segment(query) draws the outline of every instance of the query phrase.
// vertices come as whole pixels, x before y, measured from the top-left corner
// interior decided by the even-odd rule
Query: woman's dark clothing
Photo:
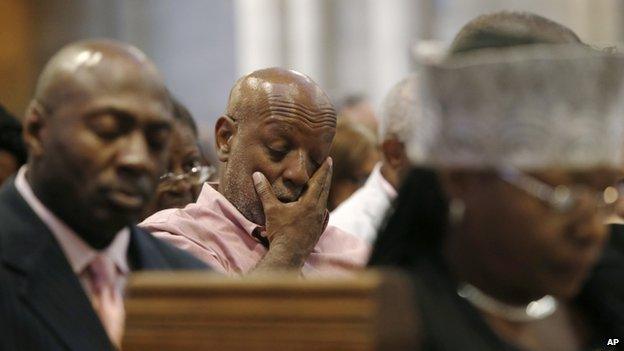
[[[450,350],[501,351],[517,351],[522,350],[507,343],[497,336],[473,306],[457,294],[457,285],[453,280],[447,267],[440,255],[432,255],[427,257],[423,257],[410,273],[415,285],[416,297],[420,311],[425,338],[423,350],[432,351]],[[596,332],[592,339],[591,346],[586,350],[616,350],[616,348],[607,346],[608,339],[618,338],[624,343],[624,299],[622,294],[624,282],[624,256],[608,247],[602,258],[583,288],[582,292],[574,302],[586,313]]]
[[[369,264],[374,267],[387,266],[409,270],[415,286],[415,291],[425,337],[423,351],[471,351],[518,351],[518,348],[505,342],[493,331],[475,308],[457,294],[457,284],[454,280],[440,253],[447,233],[449,206],[435,171],[425,168],[414,168],[404,181],[392,212],[382,229],[375,244]],[[580,308],[595,331],[588,350],[617,350],[607,345],[608,339],[618,338],[624,346],[624,225],[611,227],[613,235],[598,263],[585,283],[580,294],[573,303]]]

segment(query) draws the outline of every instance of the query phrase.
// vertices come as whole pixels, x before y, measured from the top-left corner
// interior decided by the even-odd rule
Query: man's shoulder
[[[223,237],[228,237],[232,240],[236,240],[236,237],[242,236],[244,224],[238,220],[239,216],[227,215],[221,212],[219,208],[214,208],[205,204],[193,203],[181,209],[168,209],[157,212],[138,224],[140,228],[161,238],[167,239],[182,236],[206,246],[211,246],[215,243],[223,241]]]
[[[189,217],[184,213],[184,209],[172,208],[161,210],[152,214],[143,220],[139,225],[141,227],[154,224],[162,223],[166,223],[175,220],[182,215],[182,217]]]
[[[213,222],[217,217],[210,209],[199,206],[195,204],[192,204],[180,209],[176,208],[162,210],[153,214],[138,224],[138,227],[150,233],[168,233],[172,235],[181,235],[190,237],[194,237],[196,233],[201,233],[207,236],[210,232],[210,226],[208,222]]]
[[[133,229],[134,240],[142,255],[151,255],[151,261],[154,265],[148,269],[205,269],[208,267],[195,257],[177,248],[162,240],[155,237],[141,228],[135,227]],[[156,260],[154,255],[160,256]]]

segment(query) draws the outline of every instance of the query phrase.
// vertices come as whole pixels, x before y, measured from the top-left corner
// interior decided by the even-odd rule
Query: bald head
[[[278,68],[269,68],[256,71],[239,79],[232,88],[225,115],[218,119],[215,128],[215,138],[219,159],[224,163],[220,180],[219,191],[247,218],[255,223],[264,224],[264,214],[253,185],[252,174],[257,171],[263,173],[272,185],[273,191],[279,200],[289,202],[297,200],[307,186],[309,180],[319,167],[327,159],[336,129],[336,114],[330,99],[318,85],[308,77],[295,71]]]
[[[148,88],[158,94],[166,95],[166,90],[162,79],[154,64],[137,48],[127,44],[111,40],[101,39],[83,41],[70,44],[64,47],[48,61],[38,80],[35,92],[34,100],[49,110],[53,110],[61,105],[87,98],[96,94],[114,91],[120,93],[124,91],[129,91]]]
[[[239,79],[231,90],[227,108],[227,115],[235,120],[242,121],[251,116],[264,117],[270,116],[272,112],[291,109],[292,114],[300,116],[308,115],[309,123],[320,123],[335,126],[336,118],[334,107],[325,92],[309,77],[297,71],[274,67],[255,71]]]

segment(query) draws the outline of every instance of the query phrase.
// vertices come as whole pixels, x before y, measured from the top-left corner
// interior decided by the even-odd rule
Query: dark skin
[[[411,163],[407,155],[405,142],[407,135],[398,135],[398,133],[405,134],[406,130],[406,121],[412,120],[418,122],[420,113],[419,107],[421,103],[417,97],[418,85],[418,80],[415,75],[411,75],[395,85],[390,91],[386,97],[384,103],[384,112],[383,116],[388,124],[388,128],[382,137],[380,148],[382,155],[382,163],[380,171],[383,176],[395,189],[399,189],[411,166]],[[418,128],[418,126],[412,126],[412,128]],[[400,131],[396,129],[400,127]]]
[[[154,65],[137,49],[117,42],[98,40],[77,43],[64,48],[50,60],[39,79],[35,96],[27,111],[24,122],[24,138],[29,150],[27,179],[37,197],[58,217],[68,225],[91,246],[96,249],[106,248],[122,228],[136,221],[152,197],[159,177],[165,170],[172,124],[171,103],[162,80]]]
[[[176,121],[171,139],[169,164],[166,172],[171,172],[175,174],[182,174],[190,171],[192,168],[201,166],[203,162],[199,148],[197,138],[191,128],[186,124]],[[182,179],[170,184],[166,184],[160,183],[157,188],[153,206],[148,212],[149,215],[161,210],[169,208],[181,208],[196,200],[201,189],[201,184],[193,184],[187,179]]]
[[[330,211],[334,209],[339,205],[346,200],[361,187],[363,186],[372,172],[376,164],[379,160],[379,154],[377,150],[372,150],[367,157],[364,163],[360,165],[359,169],[355,170],[353,179],[345,179],[339,182],[334,182],[332,189],[332,193],[330,193],[329,204]]]
[[[322,233],[331,177],[331,161],[328,157],[331,144],[335,133],[336,117],[332,104],[324,92],[309,78],[296,72],[278,68],[271,68],[254,72],[238,81],[232,90],[226,115],[218,119],[215,130],[218,157],[223,164],[219,190],[248,220],[266,227],[266,235],[270,243],[269,251],[255,269],[256,272],[280,269],[300,269]]]
[[[560,306],[555,314],[543,320],[534,322],[510,322],[494,315],[483,313],[486,320],[497,334],[511,343],[533,350],[575,349],[586,344],[588,337],[588,324],[584,315],[569,302],[579,293],[582,285],[597,260],[608,237],[608,232],[604,221],[609,212],[596,209],[591,197],[613,184],[621,176],[621,172],[613,169],[596,169],[577,171],[553,170],[533,172],[533,176],[550,185],[582,185],[589,189],[569,213],[558,213],[543,202],[501,180],[492,172],[447,171],[441,174],[445,187],[452,198],[461,199],[466,207],[464,219],[450,234],[444,246],[444,255],[457,280],[470,283],[496,299],[514,305],[525,305],[548,294],[559,298]]]
[[[388,135],[383,141],[381,145],[382,163],[380,171],[383,176],[395,189],[399,189],[402,181],[405,177],[410,167],[410,163],[406,153],[404,142],[399,141],[397,137],[393,135]]]

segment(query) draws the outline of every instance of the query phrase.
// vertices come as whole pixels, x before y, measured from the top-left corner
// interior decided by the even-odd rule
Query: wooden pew
[[[322,278],[302,279],[296,275],[281,274],[245,277],[238,279],[197,272],[178,273],[139,273],[131,276],[126,297],[126,330],[123,345],[123,351],[144,350],[241,350],[250,351],[271,350],[332,351],[415,350],[419,338],[411,286],[402,274],[394,272],[367,272],[346,278]]]

